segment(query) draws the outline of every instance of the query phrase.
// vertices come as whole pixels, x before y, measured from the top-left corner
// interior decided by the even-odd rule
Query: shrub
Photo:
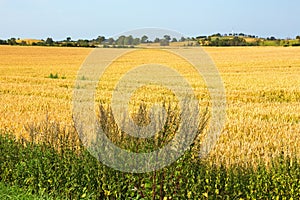
[[[57,73],[56,74],[50,73],[51,74],[47,77],[53,79],[58,79],[59,77]]]
[[[97,161],[82,145],[74,128],[64,126],[57,122],[52,122],[46,118],[44,122],[31,124],[25,127],[29,134],[29,140],[22,139],[17,140],[11,135],[0,135],[0,181],[6,183],[20,187],[32,194],[46,195],[56,199],[242,199],[268,199],[277,198],[298,199],[300,195],[300,165],[296,158],[284,158],[284,156],[274,159],[271,166],[267,167],[263,163],[257,167],[244,168],[237,166],[232,166],[228,168],[211,164],[204,159],[198,158],[192,148],[171,165],[160,170],[142,174],[126,173],[114,170]],[[107,135],[117,144],[121,145],[121,139],[114,136],[119,130],[115,127],[115,123],[111,117],[111,109],[101,106],[99,116],[100,123]],[[177,128],[170,125],[177,120],[177,114],[166,108],[168,115],[165,131],[169,133],[170,138]],[[134,118],[138,123],[147,124],[147,107],[141,104]],[[136,139],[134,143],[123,143],[123,148],[131,148],[144,141]],[[156,148],[153,144],[150,148]]]
[[[300,46],[300,43],[295,43],[297,44],[292,44],[292,46]]]

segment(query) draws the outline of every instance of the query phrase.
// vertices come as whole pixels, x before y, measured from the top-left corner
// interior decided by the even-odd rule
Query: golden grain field
[[[273,157],[292,155],[300,156],[300,48],[266,47],[243,47],[221,48],[210,47],[205,49],[212,58],[219,70],[225,85],[227,100],[227,120],[223,133],[210,157],[213,163],[223,163],[227,165],[238,164],[245,166],[263,161],[268,164]],[[72,94],[76,75],[83,61],[92,50],[84,48],[27,47],[7,46],[0,46],[0,128],[13,132],[18,136],[26,136],[25,126],[30,123],[44,121],[46,114],[52,119],[67,124],[72,124]],[[103,93],[99,92],[97,97],[107,100],[113,88],[110,84],[118,80],[118,76],[126,69],[126,61],[129,57],[124,57],[121,61],[115,64],[103,79],[107,84]],[[189,77],[196,92],[203,93],[202,83],[193,82],[193,72],[182,67],[182,73]],[[147,62],[147,56],[155,54],[156,59],[164,59],[159,57],[162,53],[147,49],[143,53],[137,63]],[[49,79],[50,73],[59,75],[57,79]],[[171,62],[181,65],[178,60],[170,59]]]

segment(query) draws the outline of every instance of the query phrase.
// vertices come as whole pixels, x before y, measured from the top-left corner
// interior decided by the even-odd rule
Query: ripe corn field
[[[212,164],[230,166],[234,165],[247,166],[255,166],[262,162],[267,165],[271,164],[272,159],[280,156],[300,158],[300,48],[268,47],[246,47],[218,48],[212,47],[204,49],[211,57],[220,72],[226,90],[227,106],[227,120],[220,139],[208,158]],[[13,133],[19,138],[28,138],[27,125],[33,123],[37,124],[42,123],[47,116],[52,121],[57,121],[68,126],[72,127],[72,95],[77,72],[85,59],[92,50],[83,48],[64,48],[0,46],[0,128]],[[153,57],[158,60],[171,65],[190,81],[197,96],[205,105],[209,100],[204,82],[199,82],[193,70],[183,61],[166,56],[160,51],[153,49],[139,50],[139,59],[135,60],[136,64],[141,64]],[[118,62],[114,63],[101,80],[103,88],[98,90],[96,101],[108,103],[115,83],[124,72],[129,69],[127,64],[131,54],[120,58]],[[161,101],[157,94],[161,92],[172,96],[169,92],[161,88],[146,87],[136,92],[133,101],[138,101],[141,96],[150,103]],[[111,49],[102,49],[103,53],[109,53],[119,50]]]

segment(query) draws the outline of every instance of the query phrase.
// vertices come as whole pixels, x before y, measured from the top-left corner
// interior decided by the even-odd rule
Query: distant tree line
[[[247,46],[247,43],[245,39],[240,37],[235,36],[235,37],[232,38],[234,39],[221,39],[217,38],[213,41],[211,41],[210,45],[213,46]]]
[[[105,39],[105,37],[104,36],[100,36],[95,39],[90,40],[84,39],[78,39],[77,41],[73,41],[70,36],[69,38],[68,36],[65,40],[59,41],[55,41],[51,38],[50,37],[45,40],[24,40],[13,38],[12,38],[5,40],[1,40],[0,38],[0,45],[12,45],[31,46],[58,46],[65,47],[63,46],[72,47],[96,47],[96,46],[101,44]]]
[[[103,46],[108,48],[109,47],[116,47],[114,48],[123,47],[133,47],[137,45],[144,44],[159,43],[160,46],[170,46],[168,45],[172,42],[184,41],[187,39],[183,37],[182,36],[179,40],[176,38],[171,38],[171,36],[169,35],[164,35],[163,38],[155,38],[154,40],[150,40],[148,36],[144,35],[140,38],[135,38],[131,35],[128,36],[122,35],[116,39],[112,38],[108,38],[107,40],[103,41]]]
[[[103,36],[99,36],[95,39],[90,40],[86,39],[79,39],[75,41],[71,37],[67,37],[65,40],[59,41],[55,41],[50,37],[45,40],[36,40],[32,41],[16,39],[17,38],[12,38],[5,40],[0,40],[0,45],[7,45],[40,46],[51,46],[74,47],[101,47],[99,46],[108,47],[119,47],[123,48],[128,47],[133,47],[137,45],[148,43],[158,43],[162,46],[168,46],[170,42],[185,41],[187,39],[183,37],[179,40],[176,38],[172,38],[168,35],[164,35],[163,38],[156,38],[152,41],[147,37],[149,36],[144,35],[140,38],[135,37],[135,38],[131,35],[128,36],[122,35],[115,39],[113,38],[106,38]]]
[[[196,37],[198,43],[202,46],[300,46],[300,36],[296,36],[296,39],[286,38],[288,39],[278,39],[273,36],[272,36],[265,38],[260,38],[257,36],[253,35],[249,35],[242,33],[235,33],[223,34],[218,33],[208,36],[200,36]]]
[[[85,39],[72,40],[72,38],[68,36],[65,40],[59,41],[54,41],[50,36],[45,40],[35,40],[31,41],[12,38],[5,40],[0,40],[0,45],[4,45],[43,46],[50,46],[73,47],[89,47],[96,48],[94,47],[115,48],[132,48],[138,45],[143,44],[157,43],[161,46],[168,46],[172,43],[177,42],[182,42],[182,46],[249,46],[300,46],[300,34],[294,39],[278,39],[272,36],[265,38],[259,38],[258,36],[241,33],[235,33],[223,34],[217,33],[209,36],[187,37],[173,38],[169,35],[165,35],[161,38],[156,38],[152,41],[146,34],[141,37],[134,37],[131,35],[128,36],[122,35],[117,38],[105,38],[105,36],[98,36],[97,38],[89,40]]]

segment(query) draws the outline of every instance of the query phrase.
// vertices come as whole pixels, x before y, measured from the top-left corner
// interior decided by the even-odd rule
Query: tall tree
[[[5,40],[1,40],[0,38],[0,44],[7,44],[7,41]]]
[[[172,42],[177,42],[177,40],[178,39],[174,38],[173,37]]]
[[[124,46],[125,44],[125,37],[123,34],[122,36],[118,36],[120,37],[116,40],[117,45]]]
[[[141,37],[141,43],[146,43],[148,39],[148,36],[145,35]]]
[[[159,43],[160,41],[160,39],[159,38],[155,38],[154,43]]]
[[[168,41],[172,40],[170,39],[172,38],[168,35],[164,35],[164,39]]]
[[[133,45],[139,45],[140,43],[140,38],[134,38],[133,41]]]
[[[16,39],[17,38],[10,38],[12,39],[8,39],[8,44],[11,45],[16,45],[17,44]]]
[[[54,42],[52,38],[47,38],[45,42],[46,44],[52,46]]]
[[[133,39],[132,35],[130,35],[124,38],[124,44],[127,45],[133,45]]]
[[[97,43],[101,44],[105,39],[105,37],[103,36],[98,36],[96,40]]]
[[[81,47],[89,47],[90,45],[89,44],[89,40],[84,40],[80,39],[77,41],[77,45]]]
[[[112,38],[109,38],[108,40],[108,44],[111,45],[116,41]]]

